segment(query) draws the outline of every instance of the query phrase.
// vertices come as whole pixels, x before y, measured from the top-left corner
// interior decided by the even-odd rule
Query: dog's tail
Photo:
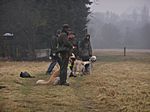
[[[41,85],[39,84],[43,85],[50,84],[56,85],[60,79],[58,78],[60,73],[60,72],[59,68],[58,70],[54,71],[50,77],[49,80],[45,81],[46,80],[40,80],[36,81],[36,84]]]
[[[40,85],[44,85],[49,84],[49,81],[42,80],[38,80],[37,82],[36,80],[36,84]]]

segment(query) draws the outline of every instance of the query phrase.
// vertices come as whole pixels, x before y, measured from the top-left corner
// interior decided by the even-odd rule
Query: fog
[[[91,35],[91,39],[93,48],[111,48],[109,49],[128,47],[126,48],[137,49],[149,49],[150,47],[150,0],[93,0],[94,3],[91,6],[91,13],[88,18],[90,20],[87,26],[88,26],[88,31]]]

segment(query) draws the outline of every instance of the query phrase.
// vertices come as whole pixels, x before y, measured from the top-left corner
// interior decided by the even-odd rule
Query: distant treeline
[[[126,13],[119,15],[115,13],[111,12],[96,12],[92,14],[92,19],[91,20],[88,25],[89,31],[91,35],[92,39],[93,47],[98,49],[103,48],[108,48],[110,49],[128,47],[126,48],[137,49],[150,49],[150,12],[148,7],[144,6],[140,9],[132,9],[134,10],[130,13]],[[91,17],[91,16],[89,17],[90,19]]]
[[[17,58],[18,57],[22,58],[27,56],[28,55],[32,57],[30,58],[34,58],[34,50],[37,49],[49,48],[50,44],[51,38],[55,34],[58,29],[61,29],[61,27],[64,23],[68,23],[71,27],[74,32],[75,32],[78,39],[82,38],[84,33],[84,30],[88,21],[87,17],[90,12],[89,10],[90,8],[86,6],[91,4],[90,0],[0,0],[0,57],[3,56],[3,57],[8,56],[13,56],[17,54]],[[12,40],[4,40],[2,36],[5,32],[9,32],[14,34],[14,39]]]

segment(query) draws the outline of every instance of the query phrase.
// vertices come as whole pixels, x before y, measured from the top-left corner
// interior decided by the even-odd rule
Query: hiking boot
[[[69,86],[70,84],[66,82],[66,83],[61,84],[59,85],[65,86]]]
[[[77,76],[72,74],[68,77],[77,77]]]
[[[75,75],[71,72],[69,77],[78,77]]]

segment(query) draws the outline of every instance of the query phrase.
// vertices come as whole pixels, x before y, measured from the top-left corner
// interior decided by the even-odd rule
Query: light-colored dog
[[[60,79],[59,74],[60,76],[60,67],[58,63],[54,66],[54,67],[51,75],[49,79],[50,80],[45,81],[47,80],[40,80],[36,81],[36,84],[41,85],[47,85],[49,84],[53,85],[57,85],[59,83]],[[67,74],[67,82],[69,82],[69,76],[71,72],[71,71],[68,67]]]
[[[85,65],[88,64],[89,64],[89,72],[91,75],[92,71],[92,66],[93,68],[92,63],[94,63],[96,60],[96,56],[92,56],[89,60],[89,61],[75,60],[74,62],[73,71],[74,75],[80,74],[78,75],[83,75],[85,71]],[[75,58],[75,56],[76,55],[72,54],[71,58]]]
[[[97,59],[96,56],[92,56],[89,60],[90,64],[89,65],[89,72],[91,75],[93,67],[93,63],[96,62]]]
[[[79,60],[75,60],[74,63],[73,69],[73,73],[75,76],[79,75],[83,75],[85,70],[85,66],[86,64],[90,64],[90,62],[88,61],[84,61],[86,62]]]
[[[75,76],[79,75],[83,75],[85,70],[85,66],[86,64],[90,64],[90,72],[91,70],[91,63],[96,61],[96,57],[92,58],[94,59],[90,58],[92,60],[88,61],[84,61],[78,60],[77,59],[74,61],[73,70],[72,71]],[[57,63],[53,69],[52,73],[49,79],[50,80],[45,81],[47,80],[39,80],[35,83],[37,84],[46,85],[46,84],[50,84],[54,85],[58,84],[59,80],[60,80],[59,76],[60,72],[60,67],[58,63]],[[70,73],[71,73],[71,71],[68,67],[67,74],[67,81],[68,81]],[[75,58],[75,56],[71,56],[70,59],[71,62],[71,58]]]
[[[58,84],[60,80],[59,76],[60,72],[60,67],[58,63],[57,63],[53,69],[52,73],[50,77],[47,81],[45,80],[40,80],[36,81],[36,84],[39,85],[49,85],[49,84],[53,85],[57,85]],[[79,75],[83,74],[84,68],[85,70],[84,64],[87,63],[79,60],[76,60],[74,63],[73,69],[73,73],[76,75],[81,74]],[[68,67],[67,74],[67,83],[69,80],[69,76],[71,72],[71,71]]]
[[[85,70],[85,66],[86,64],[90,64],[90,61],[87,61],[77,60],[74,54],[72,52],[72,57],[71,55],[69,61],[70,59],[70,63],[73,59],[74,61],[73,70],[72,71],[74,75],[75,76],[79,75],[83,75]]]
[[[36,84],[38,84],[41,85],[39,84],[43,85],[50,84],[54,85],[58,84],[59,80],[60,80],[59,76],[60,72],[60,67],[58,63],[57,63],[53,69],[52,73],[49,79],[50,80],[45,81],[47,80],[40,80],[36,81]]]

